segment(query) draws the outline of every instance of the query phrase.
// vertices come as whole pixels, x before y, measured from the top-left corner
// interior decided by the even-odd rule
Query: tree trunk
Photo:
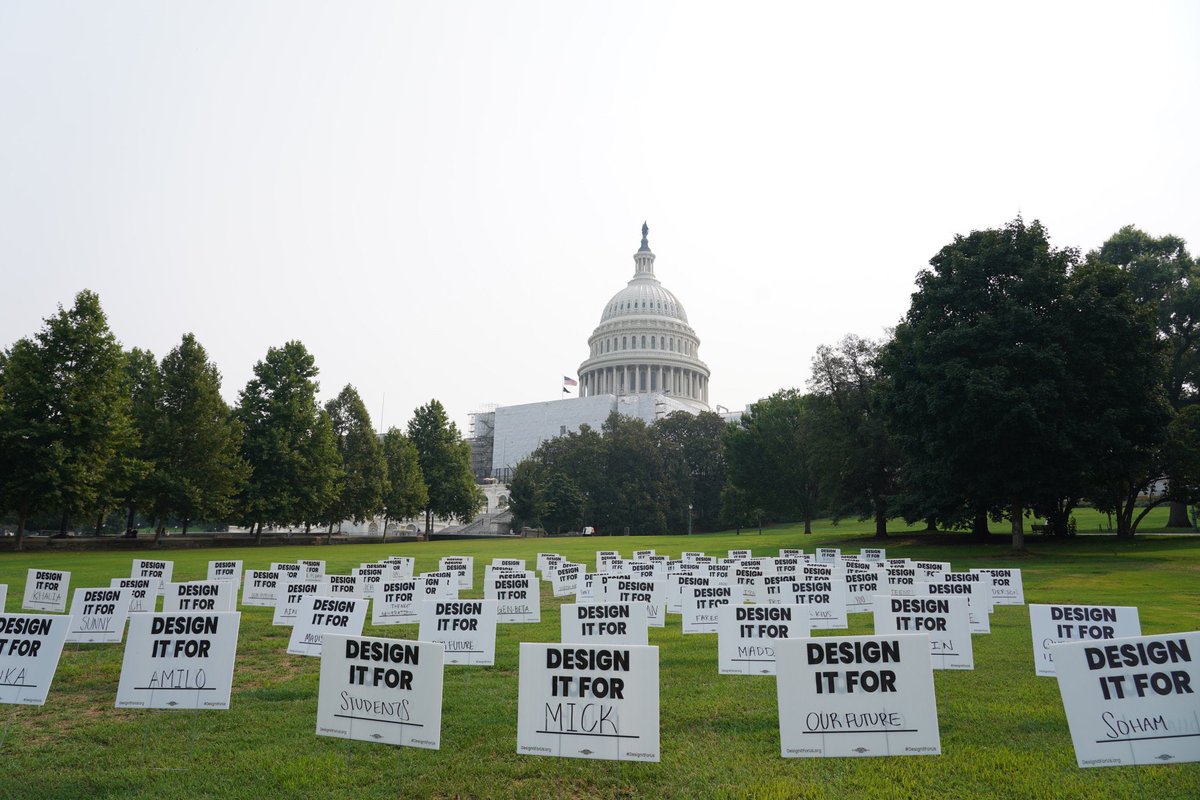
[[[1169,502],[1169,517],[1165,527],[1172,528],[1181,528],[1190,529],[1193,527],[1187,513],[1187,507],[1185,503],[1174,501]]]
[[[887,516],[886,509],[882,504],[877,504],[875,512],[875,538],[882,539],[887,539]]]
[[[127,537],[131,530],[133,530],[135,518],[135,509],[134,505],[131,501],[128,507],[125,532]]]
[[[431,507],[427,507],[425,511],[425,533],[427,541],[431,534],[432,520],[432,511]]]
[[[926,525],[925,532],[931,532],[929,533],[937,532],[936,521],[936,517],[932,516],[926,517]]]
[[[60,524],[60,528],[59,532],[65,535],[67,531],[69,520],[68,512],[64,511],[62,515]]]
[[[990,535],[988,524],[988,516],[986,511],[976,511],[972,525],[972,533],[978,539],[986,541]]]
[[[20,552],[23,548],[23,541],[28,513],[26,508],[21,508],[18,514],[18,525],[16,535],[15,550]]]
[[[1012,520],[1012,547],[1014,551],[1025,551],[1025,546],[1023,524],[1023,503],[1018,499],[1011,500],[1011,507],[1010,512]]]
[[[181,535],[186,535],[191,517],[185,516],[183,520]]]
[[[95,536],[99,537],[102,533],[105,516],[104,512],[99,512],[97,518],[95,528]]]
[[[305,529],[304,531],[306,535],[310,534],[311,532],[311,523],[306,521],[305,524]]]
[[[381,544],[386,543],[386,539],[389,519],[386,514],[384,517],[383,536],[382,534]]]
[[[260,543],[261,539],[262,529],[262,522],[258,521],[255,526],[255,530],[254,539],[256,545]]]
[[[165,525],[161,519],[156,520],[155,531],[153,542],[156,545],[158,545],[162,536]]]
[[[810,515],[806,513],[804,521],[804,534],[812,534],[812,529]]]

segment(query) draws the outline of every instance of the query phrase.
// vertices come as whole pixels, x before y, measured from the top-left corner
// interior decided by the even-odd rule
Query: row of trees
[[[694,415],[678,411],[649,425],[638,419],[625,417],[613,412],[598,431],[586,425],[575,432],[543,442],[535,452],[516,466],[510,485],[510,508],[517,526],[541,527],[553,532],[576,530],[586,525],[608,532],[648,533],[686,530],[693,524],[697,530],[713,530],[720,526],[721,492],[725,482],[725,465],[722,438],[725,426],[721,417],[710,412]]]
[[[704,525],[749,523],[759,517],[803,521],[808,532],[815,516],[873,518],[877,536],[886,536],[889,518],[987,534],[989,521],[1009,520],[1015,547],[1022,547],[1027,514],[1044,517],[1052,533],[1071,534],[1071,512],[1084,501],[1114,516],[1118,535],[1132,535],[1151,507],[1172,503],[1171,527],[1191,527],[1184,506],[1200,498],[1200,274],[1183,241],[1173,236],[1155,238],[1128,226],[1086,257],[1073,249],[1052,247],[1045,227],[1017,219],[1003,227],[954,238],[918,276],[910,309],[887,342],[848,336],[835,346],[821,346],[813,359],[808,391],[782,390],[752,405],[736,425],[696,422],[699,431],[674,415],[643,430],[631,421],[611,419],[602,432],[586,431],[547,443],[514,476],[513,497],[524,517],[554,528],[584,523],[610,530],[683,530],[687,502],[704,509]]]
[[[1118,535],[1132,535],[1151,507],[1172,502],[1171,526],[1190,527],[1184,505],[1200,498],[1200,405],[1196,405],[1200,348],[1200,276],[1195,263],[1178,237],[1155,238],[1129,226],[1084,258],[1076,250],[1052,247],[1045,227],[1018,219],[1003,227],[954,238],[918,277],[910,309],[886,343],[850,336],[835,347],[821,347],[813,360],[810,394],[784,390],[754,405],[727,438],[731,495],[806,522],[817,512],[875,518],[877,536],[885,536],[888,517],[928,521],[930,527],[969,528],[985,535],[989,520],[1009,520],[1015,547],[1023,547],[1026,511],[1045,518],[1052,533],[1070,534],[1070,513],[1083,501],[1115,516]]]
[[[469,447],[436,399],[416,410],[406,433],[394,428],[378,436],[359,393],[350,385],[323,406],[319,405],[316,361],[299,341],[269,349],[232,409],[221,397],[221,374],[191,333],[160,361],[142,349],[123,350],[110,331],[97,295],[83,290],[69,309],[60,308],[33,337],[22,339],[0,355],[0,513],[11,512],[16,520],[18,549],[28,521],[36,515],[57,514],[64,532],[72,519],[95,519],[97,531],[113,509],[124,509],[128,529],[139,515],[152,522],[159,535],[170,520],[186,529],[196,521],[248,524],[260,537],[264,526],[332,527],[345,519],[360,522],[383,514],[386,521],[425,514],[427,531],[434,516],[470,518],[483,501],[471,474]]]

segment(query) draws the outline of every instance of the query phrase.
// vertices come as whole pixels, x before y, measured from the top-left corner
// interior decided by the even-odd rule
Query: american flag
[[[578,384],[577,380],[564,376],[563,379],[563,383],[564,387],[569,386],[577,386]]]

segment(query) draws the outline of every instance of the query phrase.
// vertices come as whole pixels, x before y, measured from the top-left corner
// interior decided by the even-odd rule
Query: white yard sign
[[[991,575],[993,580],[993,600],[996,605],[1025,605],[1021,569],[974,569],[970,572],[986,573]]]
[[[540,623],[540,584],[532,572],[494,572],[484,583],[484,598],[497,601],[497,622],[501,624],[526,623]]]
[[[280,580],[277,585],[275,608],[273,619],[273,625],[293,625],[296,620],[301,604],[306,596],[315,595],[321,585],[316,581],[297,581],[289,578]]]
[[[70,620],[63,616],[0,613],[0,703],[27,705],[44,705],[58,665]]]
[[[277,588],[283,573],[271,570],[246,570],[242,592],[242,604],[248,606],[274,607],[276,603]]]
[[[174,562],[170,561],[151,559],[133,559],[130,577],[135,578],[147,578],[152,580],[157,595],[162,593],[164,585],[172,580]]]
[[[407,577],[406,578],[386,580],[380,584],[372,600],[372,625],[415,624],[419,622],[419,606],[424,600],[424,579]]]
[[[131,615],[128,635],[115,705],[121,708],[228,709],[240,620],[240,612],[213,613],[152,613]]]
[[[420,611],[420,625],[418,638],[422,641],[440,642],[445,644],[445,664],[480,666],[494,665],[497,604],[495,600],[424,601]]]
[[[70,572],[40,569],[35,568],[27,570],[27,577],[23,599],[22,608],[28,610],[55,612],[65,612],[70,580]]]
[[[184,583],[167,583],[163,592],[163,612],[190,612],[235,611],[237,603],[237,584],[224,581],[197,581]]]
[[[209,561],[207,579],[211,581],[230,581],[236,584],[241,582],[241,578],[243,570],[243,563],[241,560],[231,561]]]
[[[1041,676],[1056,676],[1051,646],[1064,641],[1101,640],[1142,635],[1137,607],[1055,605],[1030,604],[1029,608],[1035,666],[1035,674]]]
[[[587,604],[563,604],[560,609],[560,638],[563,643],[632,645],[645,645],[648,641],[647,605],[640,603],[591,603]]]
[[[966,599],[962,597],[909,597],[877,595],[874,614],[875,634],[880,635],[900,633],[927,633],[933,669],[973,670],[974,666],[972,641]]]
[[[681,633],[688,634],[717,633],[719,618],[718,614],[721,607],[732,604],[737,605],[742,603],[742,586],[725,586],[691,587],[684,588],[682,606],[682,620]]]
[[[1168,764],[1200,761],[1200,631],[1114,639],[1102,642],[1077,641],[1052,645],[1054,663],[1079,767]]]
[[[437,643],[331,634],[325,635],[322,649],[316,730],[317,735],[428,749],[440,749],[443,684],[443,644]]]
[[[341,596],[333,597],[316,594],[304,596],[299,607],[287,650],[290,655],[320,656],[324,635],[330,633],[360,636],[365,621],[368,601],[363,598]]]
[[[157,595],[151,581],[147,579],[121,578],[115,578],[110,581],[110,587],[116,589],[128,589],[130,596],[129,613],[152,612],[156,610]]]
[[[520,662],[517,752],[521,754],[624,761],[659,762],[659,648],[646,646],[579,646],[523,642],[520,646]]]
[[[935,693],[927,636],[909,634],[889,636],[834,637],[778,640],[775,645],[778,672],[777,687],[782,757],[850,757],[935,755],[941,752]]]
[[[776,675],[775,640],[811,636],[807,609],[793,605],[727,605],[719,610],[718,643],[718,665],[720,674],[763,675]]]
[[[66,641],[74,643],[121,643],[131,601],[131,589],[98,588],[77,588],[74,593],[70,616],[70,624]]]

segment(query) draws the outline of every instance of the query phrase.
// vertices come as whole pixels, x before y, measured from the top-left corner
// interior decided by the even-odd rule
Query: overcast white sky
[[[352,382],[384,426],[405,425],[414,408],[436,396],[465,431],[468,412],[482,405],[552,400],[587,355],[587,340],[606,302],[631,276],[642,223],[648,220],[658,276],[686,307],[712,375],[710,401],[736,409],[783,387],[805,386],[814,349],[852,332],[877,337],[906,311],[916,272],[956,233],[1001,225],[1018,214],[1045,222],[1057,244],[1093,249],[1124,224],[1183,236],[1200,251],[1200,4],[1139,2],[854,3],[544,2],[120,2],[1,0],[0,5],[0,348],[28,334],[83,287],[98,291],[118,339],[162,355],[193,331],[221,369],[231,403],[269,347],[300,338],[317,357],[323,400]]]

